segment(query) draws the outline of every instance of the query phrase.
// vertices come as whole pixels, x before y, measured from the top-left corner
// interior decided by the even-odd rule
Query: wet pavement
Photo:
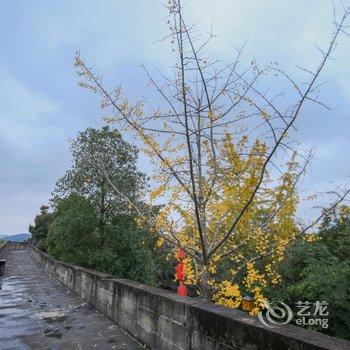
[[[91,306],[85,303],[60,283],[51,277],[34,261],[26,250],[10,250],[7,256],[5,272],[0,291],[0,350],[35,349],[60,349],[64,350],[77,349],[144,349],[139,343],[105,317]]]

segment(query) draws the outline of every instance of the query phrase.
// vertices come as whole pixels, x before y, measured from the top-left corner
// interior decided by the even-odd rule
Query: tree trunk
[[[105,222],[105,217],[106,205],[105,201],[106,193],[105,185],[105,181],[103,179],[101,186],[101,193],[100,206],[99,221],[99,225],[100,233],[103,237],[104,232]]]
[[[212,285],[211,287],[208,282],[210,277],[208,273],[203,273],[201,277],[200,278],[198,287],[199,287],[200,296],[206,300],[207,301],[212,301],[213,291]]]

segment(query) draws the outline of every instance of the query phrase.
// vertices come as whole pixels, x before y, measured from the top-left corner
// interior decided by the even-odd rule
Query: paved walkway
[[[8,253],[5,272],[0,291],[0,350],[35,349],[60,349],[64,350],[77,349],[126,349],[130,350],[143,348],[140,344],[96,310],[81,300],[61,284],[48,275],[31,257],[26,250],[13,250]]]

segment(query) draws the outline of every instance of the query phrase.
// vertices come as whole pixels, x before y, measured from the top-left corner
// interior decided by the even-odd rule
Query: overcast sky
[[[104,0],[96,1],[78,0],[72,1],[0,0],[0,9],[0,235],[26,232],[40,206],[48,200],[55,182],[71,164],[66,137],[74,137],[76,133],[90,126],[102,126],[101,113],[96,97],[78,87],[73,62],[75,52],[79,48],[90,65],[104,73],[117,83],[122,82],[131,98],[145,94],[144,75],[135,64],[139,61],[165,70],[171,59],[171,53],[165,43],[154,43],[167,33],[166,11],[161,0]],[[198,22],[198,28],[206,32],[212,24],[216,35],[215,55],[223,59],[229,58],[232,53],[232,44],[239,46],[248,38],[245,52],[246,58],[255,58],[263,64],[277,59],[284,70],[298,76],[296,65],[312,67],[318,62],[319,56],[313,45],[317,43],[327,45],[332,31],[332,3],[326,0],[191,0],[186,9],[186,17],[191,22]],[[333,78],[323,89],[323,100],[336,108],[331,112],[314,107],[307,109],[299,123],[299,141],[317,147],[312,176],[304,181],[305,188],[323,189],[330,180],[342,183],[350,173],[349,149],[350,109],[350,39],[341,38],[337,52],[322,76],[325,80]]]

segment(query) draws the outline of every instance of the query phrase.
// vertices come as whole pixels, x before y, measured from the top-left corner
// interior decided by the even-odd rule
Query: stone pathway
[[[51,277],[34,261],[26,250],[13,250],[8,253],[4,277],[2,281],[2,289],[0,289],[0,350],[35,349],[60,349],[64,350],[77,349],[126,349],[130,350],[143,348],[138,342],[92,307],[85,303],[60,283]]]

